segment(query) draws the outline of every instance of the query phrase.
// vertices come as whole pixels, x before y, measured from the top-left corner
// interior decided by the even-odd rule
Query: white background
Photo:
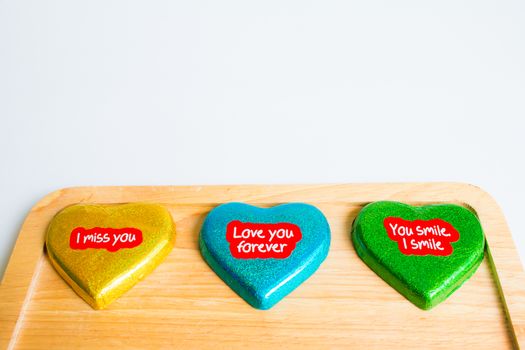
[[[504,209],[522,257],[525,253],[525,224],[522,209],[525,192],[524,154],[525,146],[525,4],[522,0],[482,1],[298,1],[140,1],[0,0],[0,269],[4,267],[21,224],[31,207],[44,195],[59,188],[78,185],[116,185],[452,181],[477,184],[492,194]]]

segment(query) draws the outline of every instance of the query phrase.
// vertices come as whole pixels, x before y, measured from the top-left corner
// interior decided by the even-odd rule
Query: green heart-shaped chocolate
[[[476,270],[483,258],[485,240],[479,220],[471,211],[461,206],[448,204],[417,207],[395,202],[381,201],[366,205],[357,216],[353,224],[352,239],[358,255],[371,269],[395,289],[417,306],[423,309],[430,309],[443,301],[464,283]]]

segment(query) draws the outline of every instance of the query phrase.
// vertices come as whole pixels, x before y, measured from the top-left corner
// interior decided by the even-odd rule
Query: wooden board
[[[178,349],[208,348],[219,349],[246,348],[389,348],[454,348],[503,349],[525,345],[525,275],[502,212],[492,198],[477,187],[453,183],[425,183],[421,184],[368,184],[253,186],[132,187],[88,187],[63,189],[46,196],[30,212],[23,225],[0,288],[0,348],[23,349],[123,348]],[[423,311],[415,307],[373,273],[356,255],[349,236],[352,221],[363,205],[376,200],[395,200],[414,204],[457,203],[473,208],[478,214],[486,234],[489,247],[485,259],[476,274],[446,301],[431,311]],[[297,289],[269,311],[254,310],[220,280],[201,258],[198,248],[198,234],[205,215],[217,204],[238,201],[264,206],[288,202],[308,202],[324,211],[332,230],[332,244],[327,258],[318,271]],[[94,312],[53,270],[43,249],[45,229],[52,217],[65,206],[76,203],[121,203],[135,201],[162,203],[169,208],[177,227],[176,247],[164,263],[106,310]]]

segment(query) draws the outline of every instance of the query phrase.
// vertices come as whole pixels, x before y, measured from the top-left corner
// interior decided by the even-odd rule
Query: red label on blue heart
[[[417,255],[421,256],[425,255],[444,256],[452,255],[453,249],[451,243],[459,240],[459,232],[449,223],[440,219],[410,221],[395,217],[387,217],[384,221],[384,227],[385,227],[389,238],[398,243],[399,250],[406,255]]]
[[[289,223],[274,223],[270,224],[250,223],[245,223],[238,221],[232,221],[227,225],[226,236],[226,240],[229,242],[231,255],[235,258],[240,259],[252,259],[259,258],[263,259],[270,258],[283,259],[289,257],[295,248],[297,243],[303,237],[299,226]]]
[[[134,228],[123,228],[119,229],[95,227],[96,228],[86,229],[82,227],[77,227],[71,232],[70,239],[70,248],[73,249],[83,250],[89,248],[102,249],[106,249],[111,252],[115,252],[123,248],[134,248],[141,244],[143,240],[142,232],[138,229]]]

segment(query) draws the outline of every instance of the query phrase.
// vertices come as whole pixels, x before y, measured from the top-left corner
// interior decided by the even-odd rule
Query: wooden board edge
[[[525,348],[525,274],[514,242],[503,213],[496,201],[489,193],[476,186],[464,184],[462,193],[465,195],[464,202],[476,211],[484,230],[487,242],[487,255],[502,301],[511,331],[514,336],[514,345],[518,348]],[[501,227],[499,232],[495,226]]]
[[[35,222],[35,216],[46,209],[44,203],[49,203],[61,196],[64,190],[57,190],[45,196],[34,205],[26,217],[21,227],[11,255],[8,262],[4,275],[0,283],[0,323],[0,349],[7,349],[12,347],[16,338],[18,332],[19,320],[25,306],[30,300],[33,282],[40,269],[38,268],[44,253],[44,237],[39,229],[33,229]]]

